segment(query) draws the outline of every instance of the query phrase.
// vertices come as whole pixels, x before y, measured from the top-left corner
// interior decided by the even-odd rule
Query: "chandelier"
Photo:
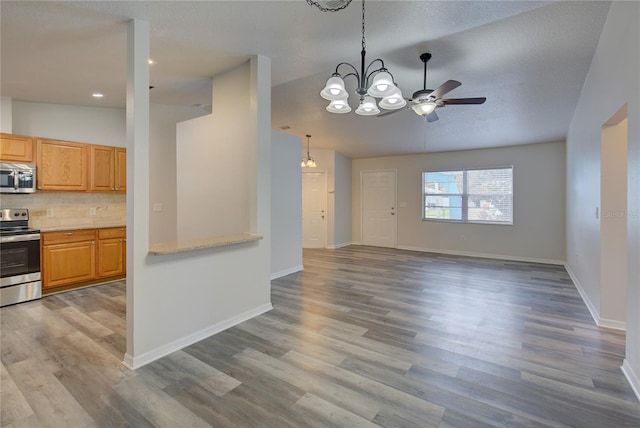
[[[407,102],[403,97],[400,89],[396,84],[392,75],[386,68],[383,60],[379,58],[372,60],[365,69],[366,58],[365,21],[365,1],[362,0],[362,26],[361,59],[360,70],[351,64],[343,61],[337,65],[335,71],[329,79],[320,94],[323,98],[331,102],[325,109],[332,113],[342,114],[350,112],[351,108],[347,101],[349,95],[345,88],[344,79],[351,76],[356,77],[358,85],[356,92],[360,98],[358,107],[354,113],[365,116],[372,116],[380,113],[375,98],[381,98],[380,107],[387,110],[395,110],[404,107]],[[338,71],[342,68],[346,68],[347,73],[343,75]],[[368,83],[373,76],[371,85]],[[379,67],[372,70],[375,66]]]
[[[309,149],[310,139],[311,135],[308,134],[306,135],[307,139],[307,156],[302,158],[301,165],[301,167],[308,167],[313,168],[317,167],[317,165],[314,159],[310,156]]]

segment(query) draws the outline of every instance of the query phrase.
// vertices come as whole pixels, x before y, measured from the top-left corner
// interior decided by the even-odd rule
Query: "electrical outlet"
[[[46,216],[49,217],[53,217],[54,215],[53,209],[50,208],[46,210]]]
[[[160,203],[154,203],[153,206],[153,212],[162,212],[163,210],[163,205]]]
[[[96,214],[96,209],[95,207],[91,207],[89,211],[90,216],[95,216]]]

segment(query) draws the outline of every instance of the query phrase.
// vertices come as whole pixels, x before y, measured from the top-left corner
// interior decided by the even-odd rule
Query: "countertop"
[[[196,239],[185,241],[160,243],[156,244],[151,244],[149,250],[149,255],[162,255],[173,254],[209,248],[215,248],[254,242],[263,239],[263,236],[246,233],[242,234]]]

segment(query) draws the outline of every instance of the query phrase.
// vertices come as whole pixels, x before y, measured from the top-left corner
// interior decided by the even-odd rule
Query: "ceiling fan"
[[[423,89],[417,91],[413,93],[412,98],[407,100],[408,102],[407,108],[411,108],[416,114],[426,117],[427,122],[433,122],[439,119],[435,111],[436,108],[448,105],[482,104],[486,101],[486,97],[466,98],[452,98],[446,99],[441,97],[459,86],[462,83],[451,79],[447,81],[436,89],[426,89],[426,82],[427,62],[433,57],[430,53],[422,53],[420,58],[424,65],[423,84]],[[378,115],[379,117],[387,116],[401,110],[393,110],[386,113]]]

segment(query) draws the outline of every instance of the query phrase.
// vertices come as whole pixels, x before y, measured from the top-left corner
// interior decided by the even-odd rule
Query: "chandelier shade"
[[[366,116],[372,116],[381,113],[376,104],[376,100],[370,96],[365,96],[356,110],[355,113],[359,115]]]
[[[342,114],[347,113],[348,113],[352,110],[348,103],[347,104],[346,97],[345,99],[337,100],[332,100],[330,104],[326,107],[326,110],[332,113]]]
[[[334,75],[328,79],[324,89],[322,90],[320,94],[324,99],[332,101],[344,99],[348,98],[349,94],[345,89],[345,85],[343,79],[339,76]]]
[[[371,86],[368,90],[368,95],[379,98],[388,96],[392,94],[395,90],[396,86],[394,85],[392,76],[386,71],[381,71],[374,76],[373,82]]]
[[[351,108],[347,103],[348,94],[345,88],[344,79],[351,76],[356,78],[358,86],[355,91],[359,98],[359,106],[354,113],[364,116],[374,116],[380,113],[375,98],[383,98],[379,105],[385,109],[395,110],[407,104],[392,75],[386,67],[383,60],[379,58],[375,59],[365,66],[366,62],[365,15],[365,1],[362,0],[362,25],[361,60],[359,68],[347,62],[342,62],[337,65],[334,72],[320,93],[321,97],[331,102],[326,108],[327,112],[342,114],[350,112]]]
[[[407,102],[403,97],[400,89],[396,85],[394,92],[390,95],[385,97],[381,100],[379,105],[381,109],[390,110],[396,110],[406,106]]]

